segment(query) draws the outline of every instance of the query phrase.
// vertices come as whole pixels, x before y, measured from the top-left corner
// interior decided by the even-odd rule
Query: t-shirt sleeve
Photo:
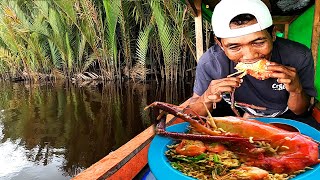
[[[212,49],[210,48],[209,50],[202,55],[197,65],[196,71],[196,75],[193,89],[194,93],[195,93],[200,96],[206,91],[210,83],[214,78],[213,78],[218,71],[216,69],[215,58],[211,51]]]
[[[218,45],[213,45],[215,46],[210,47],[201,57],[197,65],[196,71],[196,75],[193,90],[194,93],[200,96],[206,91],[208,87],[212,80],[219,79],[223,77],[225,77],[230,73],[229,71],[230,61],[225,55]]]
[[[312,55],[310,50],[305,53],[305,61],[302,62],[300,67],[301,67],[298,71],[299,78],[305,92],[307,94],[312,97],[318,96],[314,86],[314,63]]]
[[[195,93],[200,96],[205,92],[209,85],[211,81],[206,78],[204,67],[205,64],[199,64],[196,69],[196,76],[195,78],[193,90],[194,92]]]

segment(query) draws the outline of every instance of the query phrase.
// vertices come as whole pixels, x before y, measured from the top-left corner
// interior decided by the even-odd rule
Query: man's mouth
[[[252,64],[258,62],[258,61],[263,59],[265,58],[261,58],[257,59],[249,60],[239,61],[245,64]],[[238,63],[239,63],[239,62],[238,61]]]

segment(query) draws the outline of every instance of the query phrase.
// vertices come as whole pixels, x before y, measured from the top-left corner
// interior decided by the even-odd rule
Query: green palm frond
[[[65,42],[67,49],[67,63],[68,71],[70,74],[73,68],[73,61],[74,57],[73,59],[74,56],[73,51],[71,47],[69,39],[69,35],[68,32],[66,32],[65,37]]]
[[[193,19],[186,10],[186,6],[178,0],[141,0],[137,1],[117,0],[69,0],[65,1],[59,0],[33,1],[23,0],[0,0],[0,48],[6,49],[7,57],[0,64],[0,77],[2,72],[12,72],[10,66],[15,68],[15,72],[32,74],[43,73],[50,73],[52,69],[71,75],[84,72],[88,70],[101,73],[107,79],[121,77],[121,73],[131,76],[131,72],[135,71],[136,65],[143,69],[148,67],[149,59],[152,66],[159,64],[162,77],[171,78],[178,73],[174,70],[179,69],[181,56],[186,57],[191,54],[195,57],[195,53]],[[188,53],[182,53],[182,48],[187,49]],[[131,66],[135,62],[135,67]],[[149,51],[148,47],[153,48]]]
[[[77,22],[77,15],[75,9],[72,7],[76,4],[76,0],[69,0],[65,1],[59,0],[50,0],[59,7],[74,24],[78,23]]]
[[[4,41],[4,39],[8,40],[8,42],[6,42],[7,47],[15,54],[19,55],[19,62],[17,64],[18,69],[25,70],[29,71],[30,69],[31,63],[28,61],[30,53],[26,46],[26,45],[29,40],[29,27],[30,23],[26,17],[25,16],[25,15],[17,4],[17,1],[10,1],[6,4],[0,4],[2,5],[1,10],[2,8],[3,17],[1,23],[6,31],[2,32],[1,37]]]
[[[144,0],[140,0],[138,1],[133,1],[134,5],[131,16],[132,16],[137,24],[139,24],[139,28],[141,29],[143,25],[147,22],[147,17],[149,16],[146,16],[147,10],[145,9],[148,9],[144,7],[146,3],[146,1]]]
[[[78,12],[82,15],[79,18],[79,29],[81,32],[86,38],[85,38],[88,42],[92,49],[95,51],[99,48],[99,44],[101,40],[100,36],[97,34],[101,34],[101,26],[99,18],[100,18],[99,13],[95,6],[91,1],[87,0],[79,0],[79,6],[82,10]]]
[[[175,50],[172,45],[172,34],[170,30],[170,28],[167,22],[166,21],[164,13],[161,7],[161,5],[159,1],[155,0],[151,0],[150,3],[155,19],[157,25],[159,37],[163,53],[164,59],[166,78],[169,78],[171,66],[172,59],[171,58],[171,52]]]
[[[50,51],[50,54],[51,60],[54,66],[55,67],[59,69],[61,69],[62,61],[61,63],[62,58],[61,60],[61,55],[58,49],[54,43],[49,39],[48,40],[49,47]]]
[[[10,18],[14,18],[18,21],[15,21],[16,25],[21,25],[18,27],[22,29],[30,27],[33,20],[32,18],[28,17],[26,13],[22,10],[18,3],[18,1],[11,1],[9,0],[7,8],[8,7],[13,10],[14,14],[17,17],[12,17]]]
[[[147,59],[147,54],[150,34],[152,30],[152,25],[148,25],[144,30],[140,32],[137,41],[137,49],[136,54],[138,58],[137,59],[137,63],[141,64],[144,68],[145,67]]]
[[[196,54],[196,46],[194,41],[195,37],[195,30],[193,29],[185,33],[184,39],[188,46],[190,51],[193,56],[194,59],[197,59]]]
[[[97,58],[95,54],[92,54],[88,57],[87,57],[86,61],[84,63],[83,68],[81,72],[85,72],[89,67],[93,65],[94,67],[95,64],[93,63],[95,63]]]
[[[106,16],[105,22],[106,26],[106,40],[109,53],[109,55],[112,57],[109,59],[113,60],[109,63],[115,66],[117,65],[117,58],[118,54],[116,38],[116,29],[119,15],[120,11],[119,6],[119,0],[103,0]]]
[[[14,55],[12,55],[10,51],[4,48],[0,47],[0,58],[1,62],[5,64],[8,67],[15,68],[15,64],[16,58]]]
[[[57,38],[56,41],[57,39],[56,43],[57,41],[62,48],[63,45],[63,39],[60,38],[64,37],[66,31],[65,26],[63,20],[63,19],[60,15],[58,11],[52,8],[50,8],[49,11],[48,23],[50,24],[50,29],[52,32],[53,38]]]
[[[119,1],[120,5],[119,7],[120,11],[119,16],[119,20],[121,31],[122,46],[124,47],[123,50],[126,62],[126,66],[129,68],[131,68],[131,58],[132,60],[131,51],[131,46],[130,41],[131,43],[130,37],[130,33],[129,35],[130,29],[130,25],[129,27],[130,19],[130,15],[129,15],[131,7],[131,3],[123,1]]]
[[[34,59],[35,62],[36,60],[36,64],[35,71],[44,72],[48,72],[48,71],[50,68],[50,61],[48,61],[46,53],[49,49],[48,44],[40,38],[40,35],[36,33],[32,33],[29,38],[28,49],[30,54]]]
[[[1,37],[1,34],[0,37],[0,47],[6,47],[7,45],[6,44]],[[0,35],[1,33],[1,28],[0,30]]]
[[[10,35],[6,27],[6,25],[2,24],[0,24],[0,39],[2,39],[2,41],[5,45],[1,46],[4,47],[5,47],[9,50],[13,52],[18,52],[17,47],[15,43],[15,42],[14,38]],[[3,30],[1,30],[1,27],[3,27]],[[5,29],[7,30],[4,30]]]
[[[46,18],[48,18],[49,14],[49,7],[53,5],[52,4],[51,1],[34,1],[34,7],[32,8],[36,8],[38,12],[38,15],[41,15],[45,17]]]
[[[79,37],[78,52],[77,57],[78,61],[77,63],[80,70],[81,68],[82,70],[83,66],[82,67],[84,59],[83,58],[85,54],[86,42],[85,36],[81,34],[77,34],[79,35],[78,39]]]

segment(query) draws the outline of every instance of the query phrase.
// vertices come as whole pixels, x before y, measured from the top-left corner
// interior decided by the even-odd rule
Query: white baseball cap
[[[212,16],[212,23],[213,31],[216,36],[220,38],[227,38],[236,37],[244,35],[263,30],[271,26],[273,23],[271,14],[267,6],[260,0],[221,0],[215,7]],[[235,17],[241,14],[252,14],[257,19],[257,23],[255,24],[244,27],[243,28],[231,29],[229,25],[231,20]]]

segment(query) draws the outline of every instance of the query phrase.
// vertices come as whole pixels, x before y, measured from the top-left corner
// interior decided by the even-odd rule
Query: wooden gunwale
[[[116,150],[110,153],[106,156],[73,178],[75,180],[100,179],[108,179],[112,178],[127,179],[131,179],[135,177],[147,163],[147,150],[152,139],[154,135],[154,126],[151,126],[136,136],[128,142]],[[140,162],[135,161],[134,158],[139,160]],[[118,171],[123,173],[117,174]]]
[[[315,1],[314,16],[313,27],[312,32],[311,49],[314,60],[314,68],[316,69],[317,62],[318,58],[318,53],[320,34],[320,1],[318,0]]]

